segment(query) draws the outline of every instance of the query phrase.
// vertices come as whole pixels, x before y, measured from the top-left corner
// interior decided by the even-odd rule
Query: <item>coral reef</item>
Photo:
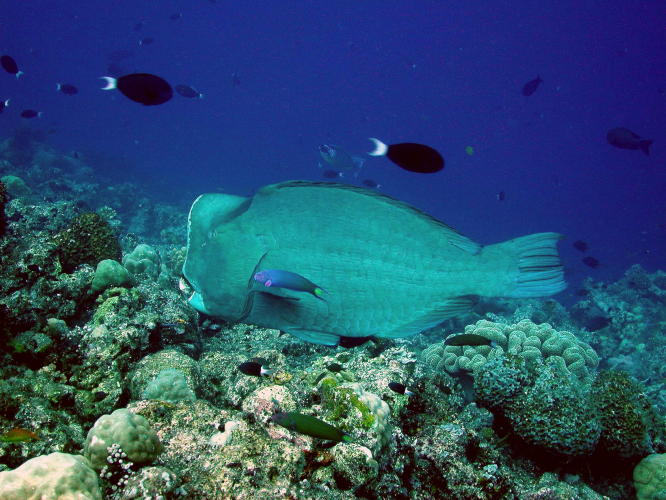
[[[98,483],[98,476],[85,458],[79,455],[73,455],[58,452],[32,458],[19,467],[11,471],[0,472],[0,498],[7,500],[33,500],[51,498],[83,498],[92,500],[103,499]]]
[[[315,498],[319,499],[372,498],[422,499],[441,498],[542,498],[621,499],[633,495],[632,469],[639,498],[647,498],[663,489],[661,460],[650,454],[665,452],[661,412],[666,406],[666,334],[666,274],[631,268],[623,279],[613,284],[586,282],[586,295],[569,312],[555,300],[484,300],[470,313],[414,338],[372,341],[353,350],[308,344],[274,330],[245,325],[218,323],[191,310],[177,287],[184,256],[186,206],[160,204],[134,183],[103,184],[93,175],[92,159],[59,154],[30,132],[21,131],[0,146],[0,176],[20,176],[31,190],[2,197],[6,224],[0,247],[0,437],[16,429],[31,439],[0,442],[0,488],[33,488],[54,499],[53,488],[65,487],[88,498]],[[295,412],[318,418],[350,435],[352,442],[325,441],[281,427],[270,419],[277,412]],[[443,332],[463,331],[491,338],[492,346],[444,346]],[[243,374],[237,366],[257,357],[273,374],[259,377]],[[37,465],[43,480],[15,479]],[[413,395],[393,393],[389,382],[404,383]]]
[[[85,213],[76,217],[68,228],[64,230],[55,237],[55,243],[58,248],[57,252],[63,272],[72,273],[80,264],[88,264],[95,266],[104,259],[121,260],[121,248],[116,237],[108,223],[99,215],[95,213]]]
[[[443,343],[433,345],[424,350],[423,357],[426,362],[437,369],[445,370],[453,374],[460,372],[470,372],[492,359],[506,353],[519,356],[527,360],[555,363],[564,374],[572,374],[582,379],[588,378],[599,363],[599,358],[593,349],[587,344],[579,340],[569,331],[557,331],[548,324],[537,325],[528,320],[524,320],[512,325],[496,323],[480,319],[476,324],[466,326],[464,333],[480,335],[492,341],[491,346],[448,346]]]

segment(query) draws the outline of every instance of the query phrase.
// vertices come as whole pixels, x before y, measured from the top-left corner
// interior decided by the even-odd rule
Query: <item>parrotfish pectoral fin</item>
[[[478,300],[478,296],[472,295],[465,295],[448,299],[437,305],[434,309],[410,323],[401,326],[390,332],[382,332],[376,336],[386,338],[396,338],[414,335],[437,325],[447,319],[468,312],[475,304]]]

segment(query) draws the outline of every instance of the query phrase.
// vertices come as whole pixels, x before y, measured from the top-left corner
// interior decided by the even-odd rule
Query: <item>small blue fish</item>
[[[267,269],[255,273],[254,280],[259,282],[268,287],[286,288],[290,290],[307,292],[318,298],[323,300],[322,296],[324,292],[322,288],[306,278],[296,273],[283,270],[271,269]]]

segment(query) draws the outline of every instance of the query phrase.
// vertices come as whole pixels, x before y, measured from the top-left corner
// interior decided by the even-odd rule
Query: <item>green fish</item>
[[[492,345],[492,340],[477,334],[467,333],[461,333],[463,334],[451,335],[445,339],[444,344],[448,346],[475,346]]]
[[[295,412],[281,412],[273,415],[270,419],[275,423],[290,430],[316,438],[341,442],[351,442],[352,438],[341,430],[317,418]]]
[[[21,428],[14,428],[1,435],[0,436],[0,442],[11,443],[17,443],[30,441],[39,439],[38,435],[34,432],[27,429]]]
[[[284,331],[315,344],[353,346],[372,338],[395,338],[413,335],[471,309],[479,296],[521,298],[548,296],[563,290],[566,286],[556,247],[560,234],[538,233],[483,247],[448,226],[413,207],[382,194],[358,187],[329,183],[291,181],[265,187],[249,198],[219,193],[201,195],[194,202],[189,214],[187,253],[183,269],[184,278],[189,282],[189,303],[199,312],[231,322],[241,322]],[[281,270],[304,277],[326,291],[326,300],[290,287],[258,286],[254,275],[264,269]]]

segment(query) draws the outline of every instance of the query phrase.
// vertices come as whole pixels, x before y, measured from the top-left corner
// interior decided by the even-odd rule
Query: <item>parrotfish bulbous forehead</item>
[[[285,331],[309,342],[334,345],[352,338],[377,337],[396,338],[415,334],[470,309],[478,296],[531,297],[551,295],[564,289],[563,270],[555,247],[560,235],[553,233],[539,233],[483,247],[417,209],[382,194],[351,186],[300,181],[292,181],[265,187],[249,198],[220,194],[204,194],[193,203],[188,220],[188,244],[183,273],[194,290],[189,303],[202,312],[234,322],[242,322]],[[285,286],[260,286],[254,276],[266,269],[281,270],[285,276],[298,275],[326,291],[326,301],[289,283]]]

